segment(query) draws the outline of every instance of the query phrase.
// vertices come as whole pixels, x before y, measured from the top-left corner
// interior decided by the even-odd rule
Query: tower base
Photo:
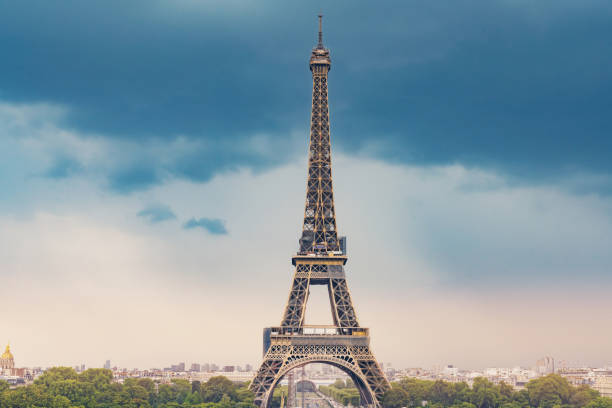
[[[255,394],[255,403],[261,408],[268,408],[274,389],[280,380],[291,370],[311,363],[324,363],[332,365],[342,370],[350,376],[360,393],[361,405],[367,407],[376,408],[380,407],[383,395],[390,386],[375,358],[370,348],[370,341],[368,329],[362,328],[344,328],[325,326],[305,326],[299,328],[298,332],[293,328],[270,328],[270,345],[265,353],[263,361],[250,387]]]

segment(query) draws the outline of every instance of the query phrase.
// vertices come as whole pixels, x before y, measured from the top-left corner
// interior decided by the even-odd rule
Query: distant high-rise
[[[175,365],[171,365],[170,370],[170,371],[177,372],[185,372],[185,363],[183,362],[181,362]]]
[[[201,371],[201,367],[200,364],[194,363],[193,363],[190,368],[190,371],[193,372],[199,372]]]
[[[541,374],[550,374],[555,372],[555,365],[554,358],[549,356],[546,356],[536,362],[536,371]]]
[[[111,362],[110,360],[106,360],[105,364],[104,365],[104,369],[111,369]]]

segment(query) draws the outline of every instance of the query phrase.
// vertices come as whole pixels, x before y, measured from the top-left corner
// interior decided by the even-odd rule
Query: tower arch
[[[339,369],[349,376],[360,393],[361,406],[371,407],[376,406],[376,396],[372,391],[368,385],[367,380],[360,371],[359,369],[342,359],[332,357],[327,359],[312,357],[299,359],[285,366],[279,372],[265,396],[261,401],[260,408],[270,408],[273,393],[275,388],[290,371],[297,369],[309,364],[316,363],[328,364]]]

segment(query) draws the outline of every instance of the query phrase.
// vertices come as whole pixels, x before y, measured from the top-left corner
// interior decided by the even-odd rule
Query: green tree
[[[512,386],[503,381],[498,385],[498,389],[500,397],[500,401],[502,404],[504,403],[513,401],[513,399],[515,392]]]
[[[527,390],[523,389],[513,394],[513,402],[517,404],[522,408],[526,408],[530,407],[529,394]]]
[[[431,386],[430,391],[430,399],[433,403],[437,403],[443,405],[441,406],[447,407],[451,405],[455,402],[456,396],[454,384],[444,381],[438,380]]]
[[[158,403],[162,404],[166,404],[170,402],[175,401],[176,397],[176,393],[175,388],[167,384],[160,384],[158,388],[157,399]]]
[[[471,402],[478,408],[494,408],[498,406],[499,396],[498,390],[495,385],[485,378],[481,377],[476,377],[474,381],[472,388],[472,398]]]
[[[226,395],[232,400],[236,400],[236,395],[235,391],[236,387],[230,380],[225,377],[221,376],[217,376],[211,378],[205,383],[201,385],[201,394],[203,402],[220,402],[224,395]]]
[[[175,399],[177,403],[182,404],[185,400],[191,393],[192,385],[188,380],[184,379],[172,379],[172,383],[176,391]]]
[[[500,408],[521,408],[521,406],[518,402],[514,401],[510,402],[506,402],[500,405]]]
[[[406,407],[410,404],[410,399],[408,393],[400,386],[396,384],[393,384],[391,389],[386,392],[383,397],[382,406],[385,408],[397,408]]]
[[[421,380],[412,378],[405,378],[400,380],[398,384],[401,387],[408,393],[410,400],[409,406],[414,407],[421,406],[422,402],[429,400],[430,396],[430,390],[433,385],[432,381]]]
[[[254,403],[254,397],[255,397],[252,391],[248,388],[248,384],[244,384],[236,389],[236,400],[240,402],[240,403],[244,403],[252,406]]]
[[[465,404],[474,405],[470,402],[472,398],[472,390],[466,382],[460,382],[458,383],[454,383],[455,395],[455,401],[454,403],[460,406],[465,403]]]
[[[76,372],[73,368],[65,367],[55,367],[47,370],[40,376],[35,380],[35,384],[43,385],[47,386],[55,382],[63,380],[75,380],[79,377]]]
[[[475,405],[469,402],[462,402],[452,405],[451,404],[451,408],[476,408]]]
[[[191,392],[194,393],[200,393],[201,391],[201,382],[196,380],[193,380],[191,384]]]
[[[120,394],[115,398],[115,402],[118,402],[121,407],[146,408],[150,407],[149,400],[149,394],[145,388],[138,385],[131,385],[124,385],[124,386]]]
[[[112,382],[113,375],[111,370],[105,369],[93,368],[95,369],[88,369],[84,371],[78,375],[78,380],[82,382],[91,383],[95,385],[97,389],[103,388]]]
[[[552,374],[530,381],[526,386],[528,392],[530,405],[533,407],[546,408],[553,408],[554,406],[569,405],[571,392],[571,386],[564,377],[555,374]]]
[[[586,406],[586,408],[612,408],[612,398],[602,397],[598,397],[589,402]]]
[[[6,381],[2,380],[0,380],[0,395],[9,389],[9,385]]]
[[[195,392],[193,392],[186,397],[184,403],[185,405],[192,406],[200,404],[203,402],[199,391]]]
[[[599,393],[587,385],[581,385],[571,390],[570,403],[573,407],[582,408],[589,404],[593,400],[599,397]]]

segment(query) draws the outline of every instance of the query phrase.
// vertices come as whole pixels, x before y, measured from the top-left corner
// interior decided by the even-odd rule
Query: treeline
[[[91,369],[78,374],[71,368],[58,367],[50,369],[36,379],[32,385],[10,389],[6,382],[0,380],[0,408],[116,408],[120,407],[135,408],[254,408],[253,397],[246,384],[236,384],[224,377],[214,377],[204,383],[175,379],[169,384],[160,384],[146,378],[140,379],[130,378],[121,383],[114,383],[111,370]],[[576,387],[569,384],[566,379],[558,375],[550,375],[528,382],[524,390],[516,391],[506,383],[494,384],[483,378],[475,378],[472,388],[464,382],[454,383],[442,381],[430,381],[407,378],[392,384],[392,388],[383,396],[383,408],[574,408],[612,408],[612,399],[600,396],[598,392],[585,385]],[[359,393],[351,382],[336,381],[333,385],[318,387],[321,392],[344,405],[359,406]],[[277,387],[271,405],[280,406],[281,394],[286,395],[286,387]]]
[[[352,406],[358,406],[360,402],[360,398],[359,393],[352,380],[348,379],[344,380],[338,378],[334,383],[329,386],[319,386],[319,391],[326,396],[345,406],[351,405]]]
[[[346,406],[350,405],[355,406],[359,406],[360,402],[360,396],[358,390],[355,388],[338,388],[332,385],[327,386],[319,385],[319,391],[323,394],[333,399],[337,402],[341,404]]]
[[[171,384],[160,384],[146,378],[128,378],[122,383],[113,382],[112,371],[103,369],[89,369],[78,375],[72,368],[59,367],[48,370],[34,381],[32,385],[10,389],[6,382],[0,380],[0,408],[168,408],[254,408],[252,393],[248,389],[247,384],[236,384],[221,376],[211,378],[208,382],[202,383],[198,381],[190,382],[183,379],[174,379]]]
[[[476,378],[471,388],[466,382],[454,383],[443,381],[429,381],[410,378],[406,378],[392,384],[392,388],[383,397],[383,408],[421,407],[436,408],[586,408],[612,408],[612,399],[600,396],[598,392],[585,385],[574,387],[566,379],[558,375],[552,374],[528,382],[525,389],[516,392],[510,385],[503,382],[497,385],[484,378]]]

